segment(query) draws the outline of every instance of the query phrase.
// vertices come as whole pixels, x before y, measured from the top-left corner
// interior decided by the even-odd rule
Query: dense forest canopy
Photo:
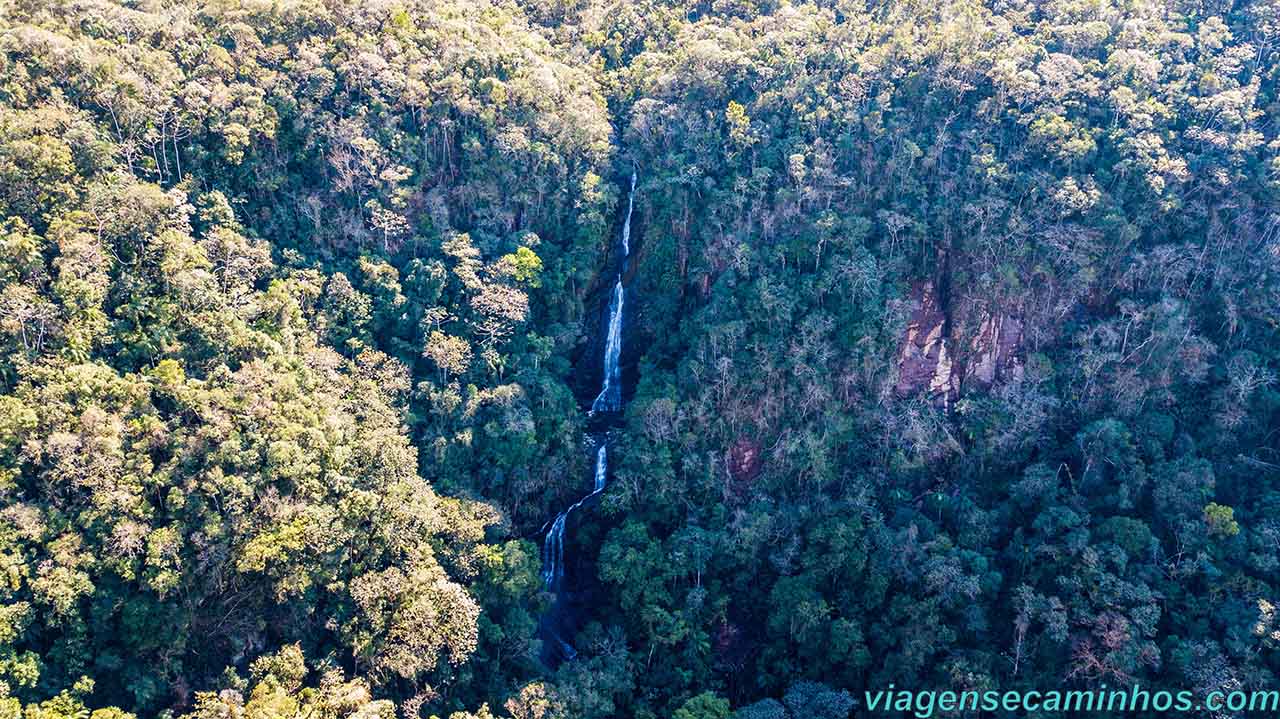
[[[844,719],[875,689],[1050,689],[1129,685],[1205,691],[1280,689],[1280,1],[1154,0],[212,0],[0,0],[0,717],[182,717]],[[579,608],[573,661],[546,661],[538,621],[553,601],[539,572],[540,526],[592,486],[588,409],[602,374],[603,318],[617,271],[626,285],[623,412],[612,438],[608,485],[564,535]],[[630,254],[621,264],[616,240],[628,200],[634,200]]]

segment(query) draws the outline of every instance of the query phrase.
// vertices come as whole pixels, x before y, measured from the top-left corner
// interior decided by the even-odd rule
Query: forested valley
[[[496,719],[837,719],[867,715],[862,692],[895,686],[960,690],[1144,687],[1192,689],[1280,689],[1280,0],[0,0],[0,719]],[[620,345],[607,429],[592,407]],[[563,561],[548,576],[544,543],[559,516]]]

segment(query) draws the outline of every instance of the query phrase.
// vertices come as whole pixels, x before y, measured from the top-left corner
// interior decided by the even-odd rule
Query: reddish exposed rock
[[[740,671],[745,665],[747,656],[750,650],[750,643],[745,636],[743,631],[737,625],[726,621],[719,624],[713,631],[713,647],[716,657],[717,667],[724,671]]]
[[[728,449],[727,464],[730,475],[735,483],[740,486],[750,483],[759,473],[761,466],[761,447],[759,443],[747,437],[741,437]]]
[[[899,395],[908,395],[926,389],[945,398],[954,393],[958,386],[954,363],[945,333],[947,318],[938,300],[937,293],[932,282],[924,282],[913,286],[911,294],[913,308],[898,357],[899,379],[895,389]]]
[[[1018,376],[1022,368],[1020,354],[1023,332],[1022,320],[1014,313],[980,306],[976,303],[963,301],[953,308],[942,307],[932,282],[922,282],[912,287],[911,298],[913,307],[898,356],[899,379],[895,389],[900,397],[925,391],[946,404],[964,389],[989,387],[999,379]]]
[[[1022,366],[1016,354],[1022,339],[1022,324],[1020,320],[1007,314],[992,314],[985,311],[976,331],[968,344],[968,351],[965,358],[965,380],[984,387],[991,385],[999,378],[1020,372]]]

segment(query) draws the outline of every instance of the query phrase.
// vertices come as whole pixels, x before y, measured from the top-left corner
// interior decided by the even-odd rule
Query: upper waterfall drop
[[[609,318],[604,361],[602,388],[592,405],[591,412],[617,412],[621,406],[620,379],[620,368],[622,319],[625,295],[621,277],[618,278],[613,291],[609,309]]]
[[[628,209],[625,217],[621,236],[623,255],[624,261],[629,255],[629,246],[632,212],[634,208],[634,195],[637,178],[637,174],[633,171],[631,178],[628,199]]]
[[[621,407],[620,374],[620,365],[622,338],[622,322],[625,300],[625,289],[623,285],[623,277],[628,259],[632,216],[634,208],[634,198],[637,175],[633,170],[628,198],[628,206],[621,233],[622,258],[620,271],[612,293],[609,308],[609,317],[603,366],[602,389],[591,405],[591,413],[606,412],[617,412]]]

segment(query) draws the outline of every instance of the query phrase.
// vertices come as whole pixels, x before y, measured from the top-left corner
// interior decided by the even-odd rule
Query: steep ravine
[[[575,621],[572,602],[573,587],[566,581],[565,536],[567,522],[573,513],[601,493],[607,483],[610,417],[622,410],[622,379],[620,366],[622,353],[624,311],[627,304],[626,290],[624,286],[630,249],[631,224],[634,207],[636,175],[633,171],[631,176],[627,208],[620,235],[621,259],[609,302],[603,362],[601,387],[588,412],[593,430],[589,436],[590,444],[596,449],[592,490],[545,524],[542,554],[543,579],[546,589],[555,596],[552,607],[540,618],[539,633],[543,641],[543,661],[552,664],[575,658],[577,653],[566,637],[572,635]]]

